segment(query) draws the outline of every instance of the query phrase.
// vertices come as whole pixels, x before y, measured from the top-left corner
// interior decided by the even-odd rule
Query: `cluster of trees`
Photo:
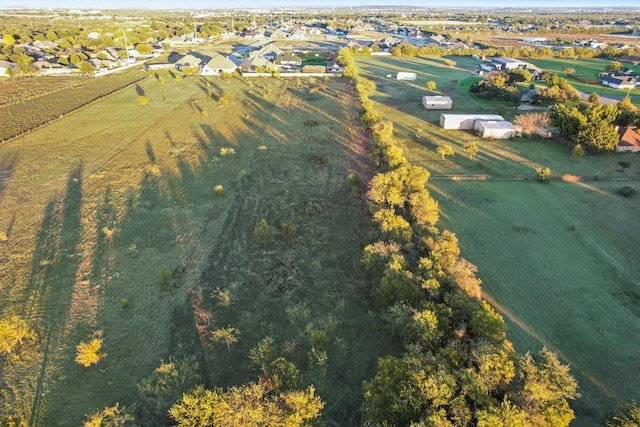
[[[608,105],[596,104],[590,105],[582,104],[576,107],[570,107],[561,103],[556,104],[550,111],[550,121],[556,127],[562,135],[586,147],[598,152],[615,150],[619,137],[615,127],[619,125],[623,126],[631,124],[640,125],[640,113],[627,97],[615,105]]]
[[[380,359],[376,376],[365,384],[365,401],[363,407],[363,423],[373,425],[466,426],[472,423],[478,426],[567,426],[574,416],[567,401],[578,397],[576,382],[554,353],[545,348],[536,356],[519,356],[506,338],[504,319],[486,302],[481,299],[480,280],[475,276],[476,268],[461,257],[456,236],[450,232],[437,229],[438,205],[425,188],[430,172],[408,162],[393,137],[393,125],[385,121],[379,121],[371,127],[373,131],[372,149],[375,162],[382,170],[371,180],[367,194],[376,228],[376,241],[366,246],[360,264],[375,285],[374,292],[380,304],[381,319],[390,333],[396,337],[402,349],[401,356],[388,356]]]
[[[477,82],[470,87],[470,92],[478,96],[486,99],[497,100],[516,104],[520,104],[520,95],[516,83],[522,81],[531,81],[532,77],[531,73],[525,70],[512,70],[507,72],[499,71],[493,72],[487,76],[486,80],[481,80]]]
[[[550,103],[554,102],[559,103],[564,103],[568,101],[580,101],[580,96],[577,90],[564,78],[558,76],[555,72],[549,71],[544,71],[541,76],[541,79],[546,81],[546,87],[540,88],[537,95],[538,99],[542,102],[546,103]]]

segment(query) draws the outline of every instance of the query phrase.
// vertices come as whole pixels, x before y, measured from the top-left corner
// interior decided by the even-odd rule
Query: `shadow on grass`
[[[47,384],[51,379],[49,360],[61,350],[68,354],[70,349],[65,347],[65,327],[80,258],[76,256],[77,246],[80,240],[82,191],[82,163],[68,175],[66,191],[63,197],[50,200],[45,209],[44,218],[37,237],[37,245],[34,254],[27,292],[29,297],[24,309],[24,314],[31,324],[36,325],[41,329],[40,336],[46,337],[42,347],[43,357],[36,383],[29,424],[30,426],[43,425],[46,410],[45,397]]]

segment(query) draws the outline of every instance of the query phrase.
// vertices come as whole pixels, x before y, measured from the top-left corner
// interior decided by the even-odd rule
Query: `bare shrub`
[[[533,135],[548,136],[548,129],[550,122],[548,112],[532,112],[530,113],[521,114],[515,117],[514,124],[521,126],[525,134]]]

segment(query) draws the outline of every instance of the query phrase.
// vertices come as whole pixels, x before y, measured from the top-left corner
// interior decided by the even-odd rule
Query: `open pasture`
[[[336,425],[357,425],[363,381],[374,373],[378,355],[387,347],[368,316],[370,289],[353,269],[366,239],[366,208],[348,180],[351,172],[366,178],[370,173],[361,133],[350,85],[344,79],[230,79],[191,77],[178,81],[162,71],[163,80],[149,79],[134,87],[112,95],[29,134],[0,145],[0,231],[5,238],[0,245],[0,315],[23,317],[34,330],[37,338],[26,342],[15,354],[0,360],[0,419],[22,420],[31,426],[78,426],[92,412],[117,404],[142,411],[153,407],[138,394],[138,385],[159,373],[154,371],[167,357],[195,356],[200,365],[200,382],[210,386],[225,386],[256,380],[259,372],[249,361],[249,350],[268,335],[274,338],[276,347],[301,370],[300,382],[314,385],[326,403],[323,419]],[[98,364],[85,368],[74,361],[77,345],[100,332],[103,342],[102,353],[106,354]],[[263,218],[273,227],[274,242],[261,247],[252,233]],[[238,329],[237,344],[212,341],[213,330],[230,327]],[[280,228],[288,220],[295,231],[281,238]],[[141,90],[149,102],[143,106],[137,101]],[[221,305],[219,291],[230,297]],[[144,425],[160,425],[148,418]]]
[[[583,396],[572,404],[576,412],[575,426],[602,426],[602,417],[630,398],[640,400],[640,388],[634,374],[639,367],[637,356],[640,346],[634,338],[640,331],[640,313],[638,306],[640,275],[638,268],[636,243],[640,237],[637,218],[640,211],[638,199],[620,197],[615,191],[625,185],[637,185],[640,174],[640,159],[637,155],[613,154],[573,158],[568,147],[552,140],[518,138],[514,140],[488,141],[477,138],[469,131],[443,130],[436,124],[440,111],[428,111],[416,102],[426,90],[412,82],[381,84],[372,98],[382,116],[394,122],[394,129],[408,159],[430,170],[429,190],[440,203],[442,225],[457,234],[463,256],[478,267],[486,298],[496,305],[508,323],[508,336],[519,352],[536,351],[546,345],[570,365]],[[427,60],[379,59],[358,60],[361,75],[377,76],[400,68],[423,75],[436,75],[441,68]],[[466,103],[452,88],[442,92],[455,98],[452,113],[478,112],[476,105]],[[546,186],[535,181],[535,168],[547,166],[552,170],[553,180]],[[435,150],[441,144],[452,145],[456,154],[442,160]],[[466,142],[476,142],[480,149],[474,159],[469,159],[463,148]],[[630,162],[629,168],[621,168],[619,161]]]

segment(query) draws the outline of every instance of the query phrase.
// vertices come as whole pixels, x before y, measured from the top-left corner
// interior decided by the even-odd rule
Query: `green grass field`
[[[634,155],[612,154],[574,158],[569,147],[555,141],[526,138],[502,141],[483,141],[466,131],[445,131],[437,125],[440,112],[425,110],[420,104],[425,81],[434,78],[442,92],[454,98],[454,108],[446,113],[493,112],[480,108],[447,82],[463,78],[461,72],[445,69],[430,58],[357,58],[360,75],[374,79],[379,88],[371,97],[382,116],[393,121],[396,134],[409,161],[426,167],[432,174],[428,188],[440,203],[442,225],[458,234],[462,255],[477,266],[486,298],[495,304],[508,322],[508,336],[519,352],[536,351],[545,345],[557,352],[578,380],[582,397],[572,404],[577,417],[572,426],[602,426],[602,417],[630,398],[640,400],[640,387],[633,374],[640,366],[637,356],[640,346],[634,338],[640,331],[639,292],[637,286],[640,281],[635,244],[640,238],[638,223],[639,199],[620,197],[615,191],[624,185],[635,185],[640,175],[640,158]],[[400,69],[419,73],[417,82],[403,82],[383,77]],[[535,168],[547,165],[552,171],[553,181],[547,185],[535,182]],[[442,160],[434,150],[441,144],[451,145],[457,154]],[[472,140],[480,145],[480,151],[472,161],[462,147]],[[624,170],[618,165],[618,161],[628,161],[632,165]]]
[[[26,342],[16,354],[0,360],[0,419],[14,417],[32,426],[78,426],[92,412],[117,404],[141,406],[137,385],[154,375],[154,370],[171,355],[195,354],[202,371],[201,382],[209,386],[224,386],[257,380],[259,372],[249,362],[249,350],[268,335],[274,338],[277,348],[300,369],[302,384],[314,384],[326,404],[322,418],[330,425],[357,425],[362,394],[361,383],[375,372],[377,357],[389,348],[368,314],[371,303],[369,286],[353,268],[367,239],[366,205],[349,183],[348,174],[370,175],[357,115],[352,90],[346,80],[209,79],[191,77],[178,81],[164,73],[164,85],[150,78],[140,85],[149,102],[142,107],[135,88],[119,92],[31,133],[0,145],[0,231],[8,238],[0,244],[0,316],[21,315],[36,331],[36,340]],[[102,332],[104,359],[87,369],[74,362],[77,345],[98,331]],[[252,232],[263,217],[275,228],[276,242],[264,247],[257,244]],[[228,347],[209,338],[214,329],[232,327],[240,331],[237,343]],[[283,222],[291,220],[297,233],[289,244],[278,237]],[[231,302],[221,307],[215,290],[229,292]],[[216,100],[223,92],[229,95],[228,105],[222,108]],[[216,186],[222,186],[224,196],[216,194]]]
[[[548,59],[530,59],[529,62],[543,69],[556,72],[559,76],[566,77],[566,73],[563,70],[567,68],[573,68],[577,76],[591,80],[597,80],[600,74],[606,71],[606,67],[611,61],[606,59],[596,58],[587,59],[585,58],[572,59],[550,58]],[[621,99],[627,95],[627,90],[610,88],[601,84],[597,85],[588,84],[572,79],[568,78],[568,81],[578,90],[585,93],[590,94],[594,92],[601,96],[617,99]],[[640,107],[640,89],[634,89],[629,92],[633,103]],[[635,66],[631,63],[625,63],[622,65],[635,71],[635,73],[640,73],[640,66]]]

